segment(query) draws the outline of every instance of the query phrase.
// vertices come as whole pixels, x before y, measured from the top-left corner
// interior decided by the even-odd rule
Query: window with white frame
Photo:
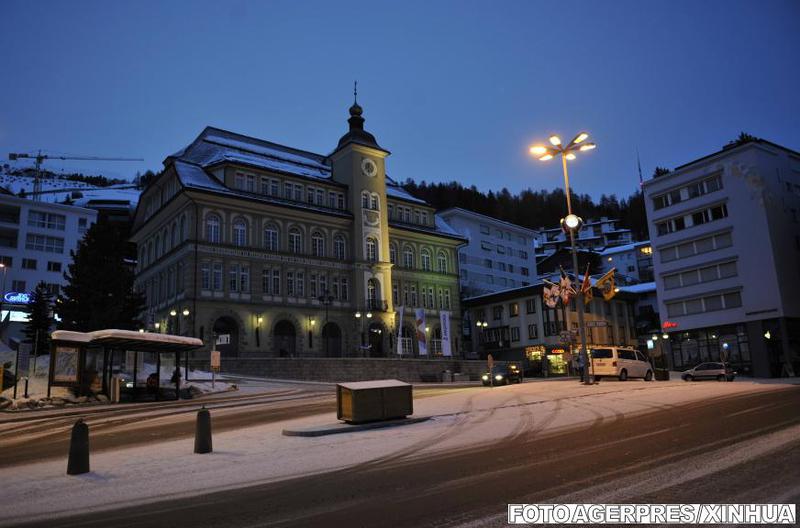
[[[298,228],[292,228],[289,232],[289,252],[297,254],[302,253],[303,248],[302,239],[302,234]]]
[[[312,234],[312,240],[311,238],[312,246],[312,254],[317,257],[325,257],[325,241],[324,236],[319,232],[317,231]]]
[[[414,254],[413,249],[409,246],[404,247],[403,260],[403,266],[410,269],[414,267]]]
[[[425,271],[431,271],[431,257],[430,252],[426,249],[421,250],[421,268]]]
[[[378,256],[377,241],[372,237],[367,237],[366,242],[366,259],[371,262],[375,262],[378,260]]]
[[[335,257],[339,260],[346,260],[346,246],[345,239],[343,235],[340,234],[335,236],[334,241],[334,253]]]
[[[446,256],[443,252],[439,252],[437,260],[438,260],[438,268],[439,272],[444,274],[447,273],[447,260]]]
[[[221,243],[221,220],[219,216],[215,214],[210,214],[206,216],[205,227],[206,241],[213,243]]]
[[[242,218],[237,218],[233,223],[233,241],[234,245],[239,246],[248,246],[247,227],[247,222]]]
[[[278,251],[279,240],[278,235],[278,227],[272,224],[268,224],[264,229],[263,244],[265,249],[269,251]]]
[[[397,262],[397,248],[396,244],[392,243],[391,245],[390,243],[390,262],[394,264],[398,263]]]

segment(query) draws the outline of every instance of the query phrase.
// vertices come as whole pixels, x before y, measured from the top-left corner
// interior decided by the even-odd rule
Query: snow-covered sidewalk
[[[750,382],[731,383],[637,382],[606,382],[592,386],[556,381],[492,388],[464,388],[446,392],[442,395],[415,400],[415,416],[433,416],[432,420],[399,428],[382,429],[314,438],[282,436],[281,431],[286,427],[302,428],[335,421],[335,415],[328,414],[257,426],[214,435],[214,453],[206,455],[193,455],[193,440],[189,439],[96,454],[91,457],[92,473],[72,478],[66,475],[66,452],[64,459],[2,469],[0,479],[4,485],[4,514],[0,519],[0,526],[14,525],[20,522],[122,507],[252,485],[351,466],[388,457],[412,457],[420,454],[491,442],[517,434],[542,435],[579,424],[661,409],[681,404],[752,392],[781,390],[785,385]]]

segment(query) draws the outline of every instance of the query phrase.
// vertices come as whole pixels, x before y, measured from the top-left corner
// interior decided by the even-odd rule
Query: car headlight
[[[498,381],[503,379],[503,376],[499,374],[497,375],[495,375],[495,380],[499,380]]]
[[[482,378],[484,380],[488,380],[489,378],[489,376],[487,375],[483,375]]]
[[[127,382],[125,385],[126,388],[133,388],[133,383],[131,382]]]

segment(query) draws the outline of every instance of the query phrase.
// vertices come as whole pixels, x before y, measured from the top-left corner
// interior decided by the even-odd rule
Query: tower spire
[[[357,105],[357,80],[355,80],[354,83],[354,104]]]

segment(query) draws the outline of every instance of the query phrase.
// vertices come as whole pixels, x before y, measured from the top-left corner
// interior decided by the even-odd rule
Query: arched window
[[[340,234],[335,237],[334,242],[334,252],[335,256],[338,260],[342,260],[346,259],[346,244],[344,236]]]
[[[410,269],[414,267],[414,254],[413,250],[410,246],[406,246],[403,253],[403,267]]]
[[[279,245],[279,232],[277,227],[273,224],[268,224],[264,229],[264,241],[263,239],[264,248],[269,251],[278,251]]]
[[[426,249],[421,250],[421,268],[425,271],[431,271],[431,257],[430,252]]]
[[[237,246],[248,246],[247,227],[247,222],[242,218],[237,218],[233,223],[233,244]]]
[[[446,255],[442,252],[440,252],[437,257],[438,263],[438,269],[440,273],[447,273],[447,260]]]
[[[374,210],[379,210],[379,198],[376,192],[371,195],[371,201],[370,208]]]
[[[312,254],[317,257],[325,257],[325,239],[321,232],[316,231],[312,235]]]
[[[293,253],[302,253],[303,246],[302,239],[302,234],[298,228],[292,228],[289,232],[289,251]]]
[[[398,263],[397,262],[397,245],[393,243],[391,244],[390,245],[390,262],[394,264]]]
[[[376,279],[369,279],[367,286],[367,304],[370,309],[379,309],[379,298],[378,294],[379,290],[379,285]]]
[[[221,239],[220,235],[221,221],[219,216],[215,214],[210,214],[206,217],[205,226],[205,237],[208,242],[215,243],[220,243]]]
[[[367,191],[363,191],[362,194],[362,208],[368,209],[369,207],[369,203],[370,199],[369,194]]]
[[[377,241],[372,237],[368,237],[366,240],[366,259],[371,262],[375,262],[378,260],[378,256]]]

